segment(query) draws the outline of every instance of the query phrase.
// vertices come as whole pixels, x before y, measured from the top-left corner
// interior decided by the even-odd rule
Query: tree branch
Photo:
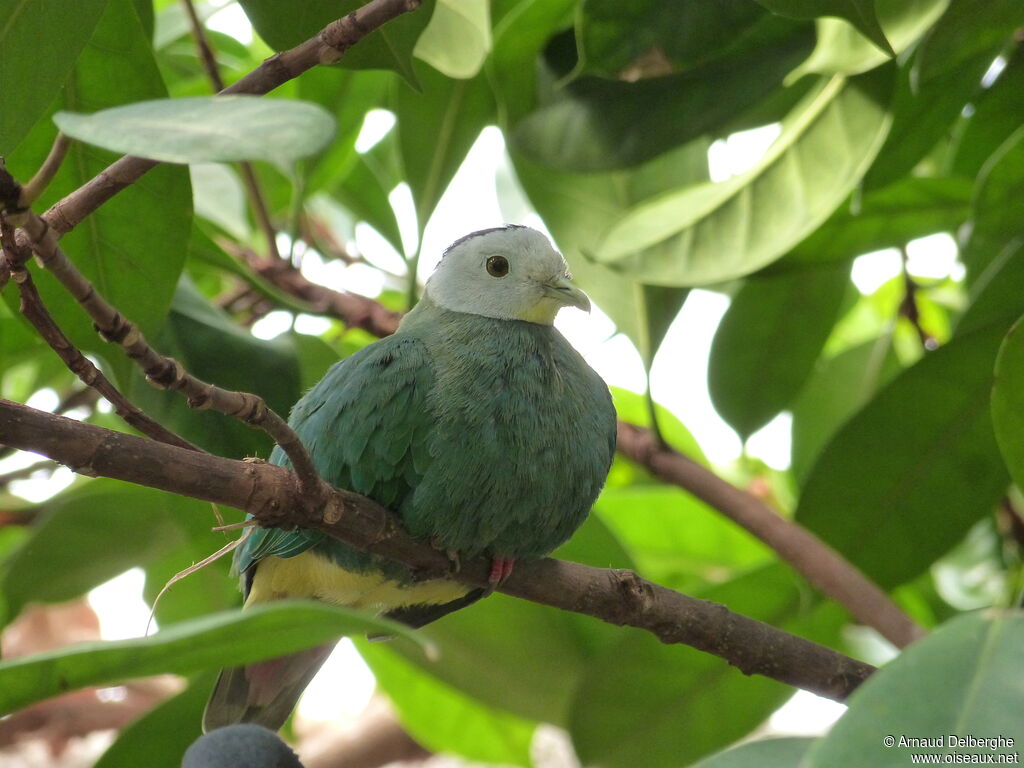
[[[321,516],[311,518],[288,469],[270,464],[237,461],[194,452],[71,420],[0,399],[0,443],[40,453],[82,474],[115,478],[246,510],[266,527],[299,525],[317,529],[350,545],[410,565],[421,579],[446,576],[474,586],[488,586],[490,564],[484,556],[465,561],[457,574],[451,574],[447,555],[411,538],[395,515],[369,499],[345,490],[330,489]],[[643,579],[631,571],[595,568],[548,558],[520,564],[500,589],[504,593],[569,611],[585,614],[613,624],[634,626],[650,632],[666,643],[682,643],[720,657],[747,674],[759,674],[841,701],[874,671],[873,667],[763,623],[728,611],[725,607],[678,593]]]
[[[709,470],[660,444],[651,431],[620,421],[618,451],[648,469],[662,480],[690,492],[763,541],[824,594],[835,600],[862,623],[873,628],[901,649],[925,632],[875,584],[834,549],[797,523],[781,516],[763,502],[723,480]],[[311,282],[290,265],[261,259],[250,253],[244,257],[252,269],[284,291],[308,301],[318,310],[380,336],[388,335],[396,330],[400,316],[386,311],[379,303],[371,299],[338,292]]]
[[[316,35],[293,49],[275,54],[267,59],[257,68],[232,85],[222,90],[220,94],[242,94],[263,95],[316,65],[336,63],[347,49],[390,20],[419,7],[420,0],[372,0],[362,7],[328,25]],[[117,160],[84,185],[53,205],[43,216],[59,237],[69,231],[109,199],[134,182],[157,164],[154,160],[127,155]]]
[[[266,431],[288,456],[294,467],[306,504],[314,509],[321,502],[326,488],[302,443],[290,426],[259,397],[250,393],[229,391],[202,381],[185,370],[177,361],[156,352],[135,325],[126,319],[97,292],[94,287],[75,267],[62,251],[52,230],[42,218],[29,210],[7,215],[7,220],[21,227],[26,234],[40,262],[49,269],[93,320],[96,329],[106,341],[118,344],[129,358],[142,369],[150,383],[160,388],[180,391],[193,408],[211,408]],[[0,168],[0,180],[9,174]]]
[[[624,422],[618,422],[618,450],[624,455],[649,469],[659,479],[684,489],[714,508],[767,544],[823,593],[833,598],[863,624],[871,626],[896,646],[902,648],[922,636],[925,632],[876,585],[840,554],[804,527],[780,515],[754,496],[732,485],[687,457],[658,445],[649,431]]]
[[[152,419],[125,397],[106,377],[66,336],[46,309],[29,273],[23,266],[9,266],[17,262],[12,255],[13,232],[5,219],[0,218],[0,232],[3,236],[4,253],[13,279],[18,288],[20,296],[20,311],[67,366],[81,381],[98,392],[110,402],[118,416],[140,432],[156,440],[192,450],[202,450]]]

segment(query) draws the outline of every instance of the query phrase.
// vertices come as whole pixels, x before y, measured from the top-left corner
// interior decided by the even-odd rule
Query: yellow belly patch
[[[357,573],[343,569],[328,559],[307,551],[293,557],[285,558],[270,556],[259,561],[246,604],[289,598],[309,598],[344,606],[381,612],[404,606],[420,604],[443,604],[464,596],[471,588],[444,578],[404,585],[376,573]]]

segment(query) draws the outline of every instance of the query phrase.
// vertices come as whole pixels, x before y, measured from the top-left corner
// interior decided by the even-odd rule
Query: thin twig
[[[155,351],[135,324],[127,320],[97,292],[94,286],[82,275],[61,250],[53,233],[42,218],[29,211],[7,218],[15,220],[27,234],[38,259],[64,286],[93,320],[95,328],[106,341],[120,345],[127,356],[142,369],[150,383],[159,388],[176,390],[182,393],[192,408],[209,408],[236,418],[268,433],[293,462],[308,509],[315,510],[323,495],[324,484],[304,447],[296,434],[281,417],[268,407],[263,399],[253,394],[226,390],[204,382],[186,371],[178,362]]]
[[[474,586],[488,586],[490,563],[487,557],[464,559],[457,574],[451,574],[448,555],[410,537],[397,516],[366,497],[344,490],[330,489],[320,520],[304,518],[303,503],[290,472],[285,467],[207,456],[61,417],[0,399],[0,443],[46,455],[78,472],[122,480],[247,510],[264,526],[306,525],[355,547],[407,564],[422,578],[449,577]],[[597,568],[549,559],[521,562],[499,590],[514,596],[597,618],[610,623],[637,627],[652,633],[665,643],[682,643],[718,656],[747,674],[760,674],[840,701],[873,672],[874,668],[823,646],[730,611],[723,606],[683,595],[645,580],[630,571]]]
[[[938,340],[931,334],[926,331],[922,324],[919,305],[917,299],[917,295],[920,287],[910,274],[907,267],[909,259],[909,254],[905,244],[900,247],[904,288],[904,294],[898,309],[899,315],[907,319],[911,324],[918,336],[922,346],[927,352],[938,348]]]
[[[12,267],[12,276],[20,294],[20,311],[67,366],[83,383],[94,389],[109,401],[117,414],[128,424],[153,439],[199,452],[199,448],[152,419],[125,397],[88,358],[84,356],[63,332],[46,309],[29,273],[22,265]],[[12,253],[14,240],[13,233],[6,218],[0,218],[0,233],[3,239],[6,261],[11,264],[16,260]]]
[[[244,259],[252,270],[282,290],[293,296],[309,303],[311,312],[335,317],[343,320],[347,326],[361,328],[379,337],[389,335],[397,330],[402,314],[388,310],[375,300],[355,294],[336,291],[310,281],[287,261],[273,261],[261,258],[248,249],[235,249],[237,254]]]
[[[686,490],[710,505],[766,543],[822,592],[835,600],[863,624],[871,626],[900,649],[924,635],[924,631],[875,584],[841,555],[805,528],[777,513],[757,498],[737,488],[694,461],[669,449],[659,447],[649,431],[623,422],[619,422],[618,451],[647,468],[658,478]]]
[[[281,258],[276,241],[276,231],[271,221],[266,203],[255,172],[251,164],[246,161],[239,164],[246,193],[260,228],[267,242],[268,252],[274,258]],[[200,59],[215,92],[224,91],[225,85],[217,65],[216,58],[194,6],[192,0],[182,0],[190,24],[192,35],[198,47]]]
[[[232,85],[222,90],[221,94],[265,94],[317,65],[336,63],[346,50],[388,21],[419,7],[420,0],[372,0],[362,7],[328,25],[313,37],[296,47],[269,57],[257,68]],[[88,182],[52,206],[43,216],[59,237],[72,229],[97,208],[138,179],[158,163],[149,159],[125,155],[113,163]]]
[[[46,470],[53,471],[59,466],[50,460],[43,460],[22,468],[8,472],[4,474],[0,474],[0,489],[4,488],[11,482],[28,478],[35,473]]]
[[[18,203],[20,208],[28,208],[38,199],[57,173],[70,147],[70,139],[62,133],[58,133],[48,155],[43,164],[29,182],[23,186]]]

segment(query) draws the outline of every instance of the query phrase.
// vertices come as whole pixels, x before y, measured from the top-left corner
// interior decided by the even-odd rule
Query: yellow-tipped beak
[[[588,296],[567,278],[562,276],[544,285],[545,293],[562,305],[575,307],[589,313],[591,309],[591,303]]]

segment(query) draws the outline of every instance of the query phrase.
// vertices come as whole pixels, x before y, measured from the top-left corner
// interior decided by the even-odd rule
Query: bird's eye
[[[503,277],[507,275],[509,271],[509,265],[508,261],[505,257],[496,255],[488,258],[486,262],[486,267],[487,271],[491,276],[498,277]]]

